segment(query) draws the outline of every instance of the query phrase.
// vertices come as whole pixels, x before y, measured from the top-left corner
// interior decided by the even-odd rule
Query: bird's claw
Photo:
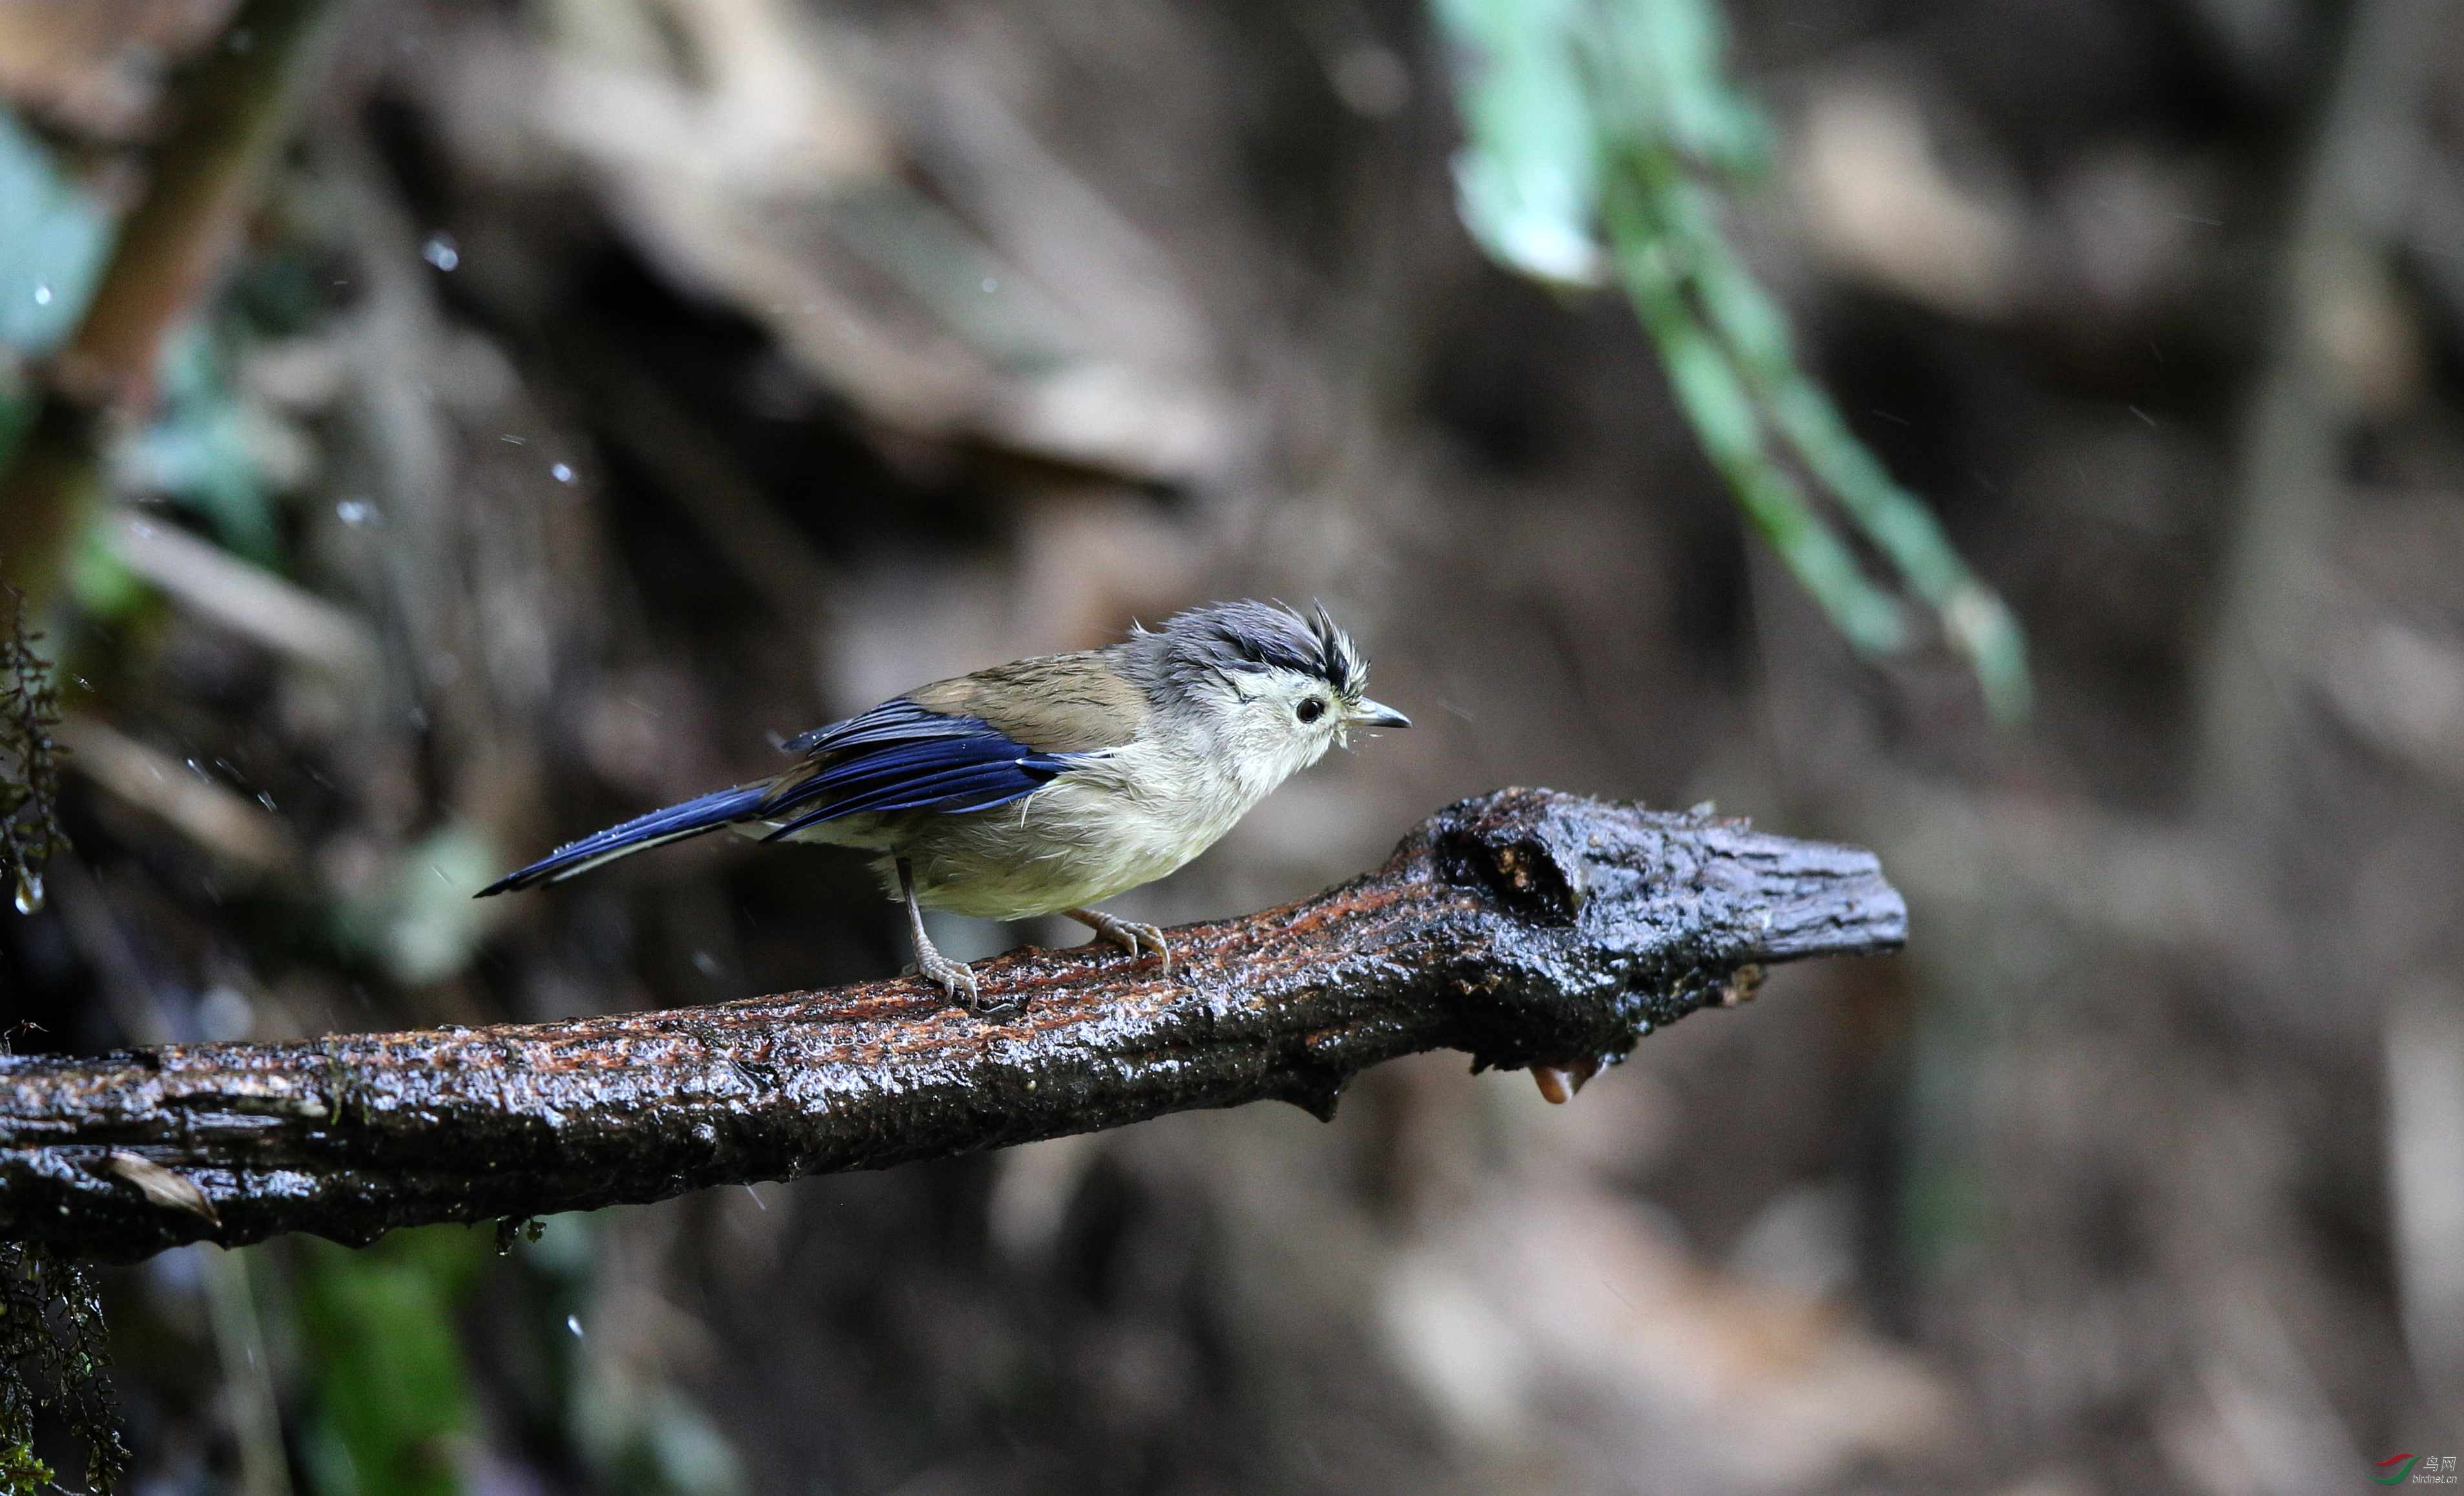
[[[1149,923],[1123,921],[1115,921],[1112,926],[1100,932],[1102,937],[1120,946],[1134,958],[1150,952],[1157,957],[1162,974],[1170,975],[1171,957],[1169,947],[1159,927]]]
[[[1095,931],[1097,937],[1121,947],[1133,957],[1151,953],[1158,958],[1162,975],[1170,976],[1172,966],[1171,954],[1162,929],[1155,924],[1123,920],[1098,912],[1087,911],[1077,916]]]
[[[964,963],[953,960],[934,950],[920,954],[916,968],[918,975],[939,986],[951,1001],[970,1011],[976,1011],[980,1005],[978,984],[969,967]]]
[[[1125,945],[1133,957],[1139,955],[1142,947],[1157,958],[1161,975],[1169,976],[1172,969],[1171,952],[1161,928],[1154,924],[1134,922],[1123,924],[1120,935],[1114,936]]]

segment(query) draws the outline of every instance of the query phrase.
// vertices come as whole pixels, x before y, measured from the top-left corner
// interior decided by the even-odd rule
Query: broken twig
[[[38,1241],[68,1256],[131,1260],[192,1239],[238,1244],[295,1230],[360,1243],[399,1225],[531,1216],[660,1199],[715,1184],[871,1168],[1116,1126],[1177,1111],[1280,1098],[1330,1117],[1343,1085],[1363,1067],[1421,1049],[1461,1048],[1480,1067],[1537,1067],[1575,1074],[1623,1056],[1643,1032],[1739,994],[1769,962],[1894,950],[1904,939],[1905,909],[1869,851],[1761,834],[1738,821],[1647,811],[1543,790],[1506,790],[1439,811],[1377,870],[1300,904],[1174,932],[1172,975],[1102,947],[1022,952],[977,965],[984,1000],[1006,1013],[951,1009],[927,984],[899,979],[667,1012],[261,1045],[171,1045],[93,1058],[0,1058],[0,1239]],[[177,1205],[129,1178],[132,1156],[195,1186]]]

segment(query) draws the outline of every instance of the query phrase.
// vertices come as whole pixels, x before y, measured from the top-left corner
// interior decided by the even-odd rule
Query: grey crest
[[[1365,692],[1369,662],[1320,604],[1306,614],[1283,605],[1245,601],[1208,604],[1176,614],[1155,630],[1134,626],[1131,639],[1123,646],[1125,672],[1155,695],[1184,697],[1208,677],[1283,669],[1320,678],[1347,701],[1357,701]]]

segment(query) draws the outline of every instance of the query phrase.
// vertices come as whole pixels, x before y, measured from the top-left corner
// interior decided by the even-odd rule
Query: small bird
[[[1246,601],[1197,606],[1105,649],[1030,658],[925,686],[782,744],[801,760],[783,773],[662,808],[570,844],[481,891],[477,897],[560,881],[635,851],[724,827],[765,841],[814,841],[875,852],[874,868],[906,906],[919,974],[970,1009],[979,996],[972,972],[935,950],[922,924],[922,906],[1001,920],[1064,913],[1135,956],[1152,951],[1168,974],[1171,957],[1161,930],[1094,910],[1095,903],[1171,873],[1208,848],[1265,795],[1359,728],[1408,728],[1408,717],[1365,696],[1369,663],[1320,605],[1306,615],[1281,605]]]

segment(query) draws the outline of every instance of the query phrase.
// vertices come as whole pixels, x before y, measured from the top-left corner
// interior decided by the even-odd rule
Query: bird
[[[979,1007],[974,973],[935,949],[921,919],[924,907],[1002,921],[1063,913],[1137,958],[1151,953],[1169,976],[1172,955],[1161,929],[1096,910],[1097,903],[1174,872],[1213,845],[1272,790],[1359,729],[1408,728],[1409,717],[1366,696],[1369,661],[1320,603],[1306,613],[1284,605],[1238,600],[1192,607],[1104,648],[1027,658],[926,685],[781,744],[798,762],[780,774],[663,807],[566,845],[480,891],[478,898],[562,881],[627,855],[723,828],[761,840],[822,843],[869,851],[887,891],[904,905],[919,975],[962,1008]]]

